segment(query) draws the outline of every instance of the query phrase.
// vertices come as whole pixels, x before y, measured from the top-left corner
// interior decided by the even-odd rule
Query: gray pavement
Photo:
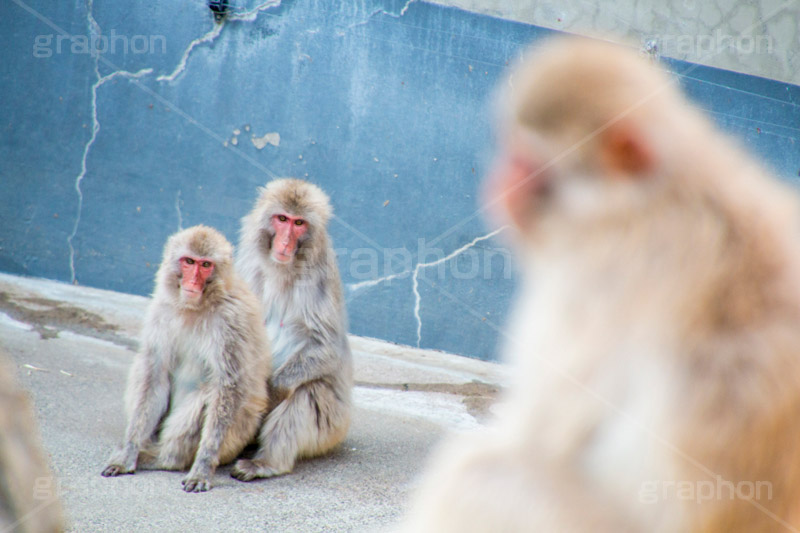
[[[123,396],[128,368],[134,353],[140,321],[147,303],[146,298],[34,279],[0,274],[0,343],[12,357],[20,384],[31,393],[43,442],[56,475],[70,531],[288,531],[386,531],[402,516],[409,495],[432,447],[448,432],[467,430],[480,424],[507,375],[502,366],[442,353],[397,346],[370,339],[352,337],[356,371],[355,407],[350,434],[341,448],[326,457],[300,462],[291,475],[243,484],[229,476],[230,466],[220,467],[213,481],[216,486],[208,493],[188,494],[181,491],[181,472],[139,472],[134,475],[108,479],[99,475],[110,452],[122,440],[124,429]]]

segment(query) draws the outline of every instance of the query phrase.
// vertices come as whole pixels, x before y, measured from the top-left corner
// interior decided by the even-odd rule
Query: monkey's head
[[[486,187],[488,203],[507,221],[517,228],[524,241],[533,247],[563,237],[569,232],[584,232],[600,224],[625,223],[632,209],[645,209],[652,198],[653,190],[661,187],[678,146],[682,141],[680,124],[685,124],[688,107],[665,73],[632,50],[606,42],[570,37],[556,39],[532,51],[527,58],[511,75],[502,91],[499,144],[501,149]]]
[[[254,241],[263,254],[274,264],[287,267],[297,262],[313,262],[320,251],[322,243],[316,244],[326,235],[326,226],[332,212],[328,196],[318,187],[308,182],[292,178],[285,178],[272,181],[262,188],[254,210],[245,218],[242,228],[243,239]]]
[[[210,227],[198,225],[179,232],[171,236],[166,243],[162,263],[159,270],[159,287],[167,291],[179,307],[197,309],[217,301],[226,290],[225,284],[233,267],[233,247],[221,233]]]

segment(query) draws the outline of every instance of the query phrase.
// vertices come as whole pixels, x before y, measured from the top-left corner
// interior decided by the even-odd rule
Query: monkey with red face
[[[263,327],[260,305],[234,270],[232,246],[218,231],[204,226],[195,226],[173,235],[167,242],[142,334],[142,347],[135,359],[129,376],[126,403],[129,419],[124,446],[114,453],[101,475],[110,476],[132,473],[138,468],[182,470],[192,467],[182,483],[186,492],[202,492],[211,488],[211,479],[217,466],[232,461],[255,435],[267,404],[267,380],[270,368],[270,349]]]
[[[240,459],[233,467],[232,476],[244,481],[291,472],[297,458],[317,456],[330,450],[344,439],[349,428],[352,379],[352,358],[346,333],[347,325],[338,268],[326,227],[332,211],[327,195],[316,186],[298,179],[278,179],[267,184],[249,215],[243,218],[237,261],[237,267],[263,305],[268,333],[273,349],[273,373],[270,379],[270,410],[260,431],[258,452],[253,459]]]
[[[273,241],[273,251],[272,258],[278,262],[285,264],[291,262],[299,245],[305,241],[305,237],[308,226],[305,220],[300,217],[283,214],[278,214],[273,217],[272,222],[275,233],[275,237]]]
[[[515,230],[524,279],[506,349],[515,374],[505,407],[489,429],[455,439],[435,457],[406,527],[408,532],[703,532],[707,533],[799,531],[800,527],[800,216],[797,194],[751,160],[681,95],[670,76],[629,49],[599,41],[564,36],[535,50],[505,84],[498,164],[488,187],[488,201]]]

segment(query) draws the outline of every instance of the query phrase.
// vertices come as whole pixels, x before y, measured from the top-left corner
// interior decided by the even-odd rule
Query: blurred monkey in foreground
[[[268,333],[273,349],[273,373],[270,379],[270,411],[260,431],[259,450],[253,459],[240,459],[234,467],[231,475],[243,481],[283,474],[292,471],[296,459],[323,454],[344,440],[350,421],[352,378],[352,358],[346,333],[347,324],[340,279],[335,256],[326,228],[332,210],[327,195],[315,185],[296,179],[277,179],[263,188],[254,208],[242,221],[237,267],[263,305]]]
[[[0,532],[13,532],[50,533],[64,530],[55,480],[44,459],[35,425],[35,417],[26,394],[18,387],[13,378],[13,373],[2,349],[0,347]]]
[[[488,200],[515,229],[526,280],[513,317],[507,352],[516,371],[505,410],[493,426],[477,435],[454,440],[437,455],[406,525],[413,532],[524,531],[583,532],[655,531],[752,532],[796,531],[800,526],[800,241],[796,195],[753,162],[681,96],[670,77],[629,49],[590,39],[561,38],[538,49],[508,80],[497,165],[487,185]]]
[[[202,492],[211,488],[210,480],[218,465],[232,461],[255,436],[267,404],[267,380],[270,367],[270,349],[263,327],[259,303],[234,271],[232,247],[222,234],[209,227],[195,226],[171,236],[167,242],[142,333],[142,347],[135,360],[129,377],[127,397],[128,425],[125,445],[112,456],[102,475],[111,476],[134,472],[138,466],[152,469],[181,470],[191,468],[182,483],[186,492]]]

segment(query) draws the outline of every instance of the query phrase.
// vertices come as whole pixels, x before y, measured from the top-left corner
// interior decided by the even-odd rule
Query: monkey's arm
[[[438,450],[433,457],[412,511],[400,531],[404,533],[419,533],[503,531],[507,532],[536,531],[567,533],[627,533],[646,530],[633,528],[623,516],[615,516],[615,509],[598,487],[571,470],[552,465],[540,458],[534,447],[511,444],[507,435],[496,432],[496,428],[485,428],[478,431],[460,436]]]
[[[337,346],[331,341],[324,340],[317,335],[313,335],[301,344],[297,351],[289,357],[274,373],[269,382],[272,390],[270,394],[282,399],[293,393],[296,388],[302,384],[328,376],[336,372],[341,366],[341,355]]]
[[[244,401],[243,392],[239,387],[241,368],[238,355],[244,348],[237,343],[232,342],[225,347],[224,353],[220,355],[212,372],[215,376],[206,410],[199,447],[190,470],[182,481],[183,489],[187,492],[205,492],[211,488],[210,479],[219,463],[219,450],[236,414]]]
[[[154,433],[169,404],[170,383],[168,370],[157,355],[158,350],[154,345],[146,346],[136,357],[132,366],[128,385],[129,419],[126,433],[125,444],[112,455],[107,466],[102,472],[103,477],[135,472],[140,448]]]

